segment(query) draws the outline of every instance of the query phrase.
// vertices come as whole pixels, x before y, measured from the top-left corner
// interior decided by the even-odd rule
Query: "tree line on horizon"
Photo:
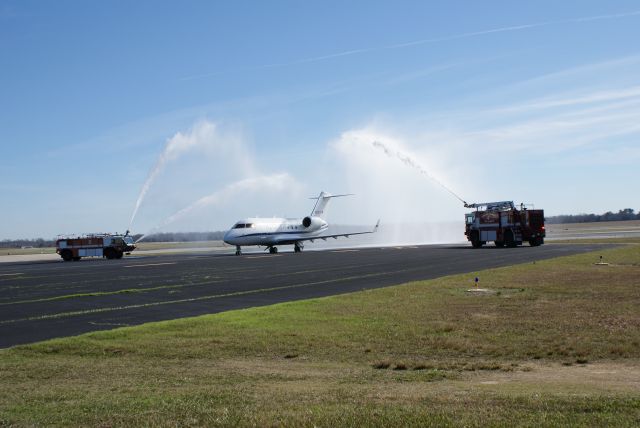
[[[545,218],[545,222],[549,224],[582,223],[637,220],[640,220],[640,212],[636,213],[634,209],[629,208],[625,208],[616,213],[609,211],[603,214],[590,214],[560,215]],[[210,232],[167,232],[150,234],[144,237],[143,242],[183,242],[206,241],[218,241],[223,239],[225,231],[214,231]],[[51,247],[55,246],[55,239],[49,239],[37,238],[35,239],[16,239],[12,240],[6,239],[0,241],[0,248],[14,248],[29,247],[38,248]],[[132,235],[135,241],[144,236],[141,234]]]
[[[606,222],[613,221],[640,220],[640,212],[635,213],[634,209],[627,208],[620,210],[616,213],[609,211],[601,215],[593,214],[561,215],[557,216],[547,217],[545,219],[546,223],[553,224],[576,223]]]

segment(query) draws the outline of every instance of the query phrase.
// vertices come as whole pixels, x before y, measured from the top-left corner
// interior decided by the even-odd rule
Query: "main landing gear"
[[[295,243],[294,246],[294,252],[298,253],[303,251],[303,244],[301,243]]]
[[[277,247],[269,247],[269,253],[272,254],[277,254],[278,252],[278,251]]]

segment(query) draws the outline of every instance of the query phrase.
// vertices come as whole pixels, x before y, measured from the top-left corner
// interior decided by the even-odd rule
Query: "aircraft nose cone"
[[[230,230],[226,232],[223,237],[223,240],[225,243],[232,244],[231,239],[231,230]]]

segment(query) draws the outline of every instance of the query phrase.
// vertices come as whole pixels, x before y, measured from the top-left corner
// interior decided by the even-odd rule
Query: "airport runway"
[[[77,262],[6,263],[0,266],[0,348],[92,331],[231,310],[344,293],[399,284],[415,280],[420,280],[596,250],[611,246],[597,245],[567,245],[553,244],[539,247],[524,246],[512,249],[488,247],[476,251],[469,246],[434,246],[345,249],[271,255],[258,253],[241,256],[184,254],[140,257],[130,256],[121,260],[87,259]]]

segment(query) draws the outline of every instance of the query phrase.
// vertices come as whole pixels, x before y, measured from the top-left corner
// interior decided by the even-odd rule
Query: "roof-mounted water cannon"
[[[479,209],[484,206],[486,211],[499,211],[514,210],[515,206],[513,201],[498,201],[496,202],[473,203],[471,204],[466,203],[463,205],[467,208],[474,208]]]

